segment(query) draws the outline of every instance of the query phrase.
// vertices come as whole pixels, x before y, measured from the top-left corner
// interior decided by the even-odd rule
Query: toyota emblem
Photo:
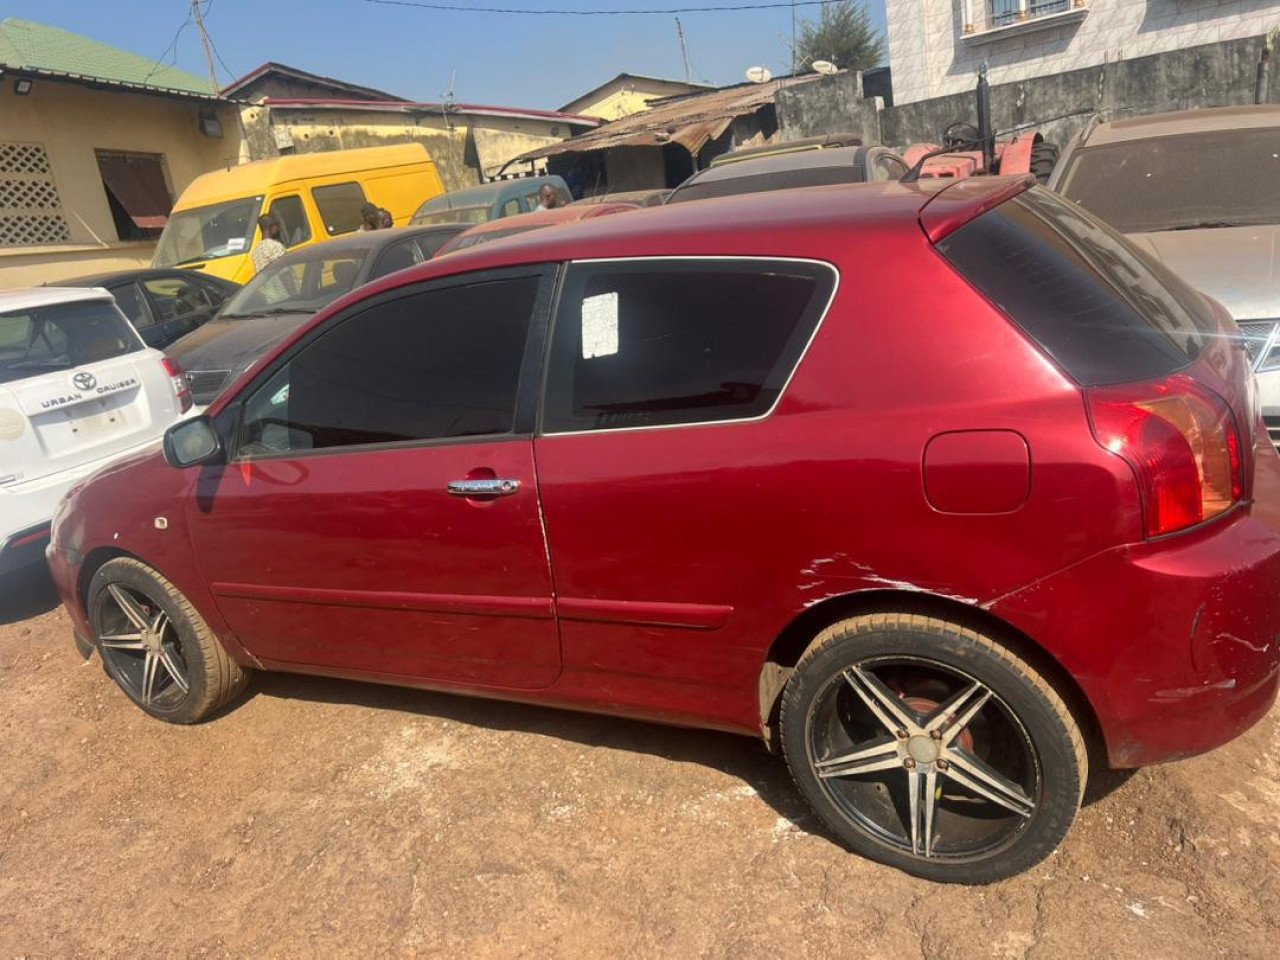
[[[93,374],[86,372],[78,372],[73,377],[73,384],[80,390],[87,391],[93,389],[97,384],[96,378]]]

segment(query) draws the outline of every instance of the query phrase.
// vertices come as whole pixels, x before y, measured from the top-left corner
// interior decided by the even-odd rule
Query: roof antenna
[[[675,20],[679,42],[683,60],[684,68],[685,82],[689,83],[691,79],[691,73],[690,62],[688,54],[686,39],[681,22],[678,15]]]

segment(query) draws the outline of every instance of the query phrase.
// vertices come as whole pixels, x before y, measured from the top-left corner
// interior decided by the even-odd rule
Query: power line
[[[785,0],[781,2],[766,2],[739,4],[723,6],[703,6],[672,8],[615,9],[611,10],[531,9],[465,6],[456,4],[428,3],[416,0],[363,0],[367,3],[450,12],[540,16],[587,16],[674,15],[692,13],[738,12],[809,6],[825,6],[842,0]]]
[[[145,85],[160,69],[164,60],[172,50],[175,52],[175,64],[176,62],[176,54],[175,47],[179,38],[183,32],[192,22],[192,17],[189,12],[186,18],[176,31],[168,46],[156,60],[149,72],[144,78],[142,82]]]

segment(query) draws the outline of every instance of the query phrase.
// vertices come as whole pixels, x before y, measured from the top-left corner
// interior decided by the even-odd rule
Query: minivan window
[[[6,383],[110,359],[142,349],[142,344],[112,301],[92,300],[0,313],[0,383]]]
[[[631,262],[579,263],[569,267],[556,316],[546,391],[544,431],[559,432],[654,426],[749,418],[766,414],[776,401],[814,333],[834,287],[834,271],[826,265],[787,261],[746,260],[704,261],[639,260]]]
[[[159,240],[153,259],[153,266],[166,267],[246,253],[250,250],[263,197],[256,196],[172,212]]]
[[[277,219],[281,226],[281,240],[285,247],[292,247],[305,242],[311,239],[311,228],[300,196],[294,195],[277,198],[272,204],[268,212]]]
[[[521,366],[540,279],[532,276],[432,289],[377,304],[349,318],[307,344],[258,389],[246,404],[241,452],[250,458],[356,445],[498,435],[511,433]]]
[[[1086,386],[1131,381],[1165,375],[1186,365],[1203,351],[1206,334],[1214,329],[1214,319],[1203,299],[1161,265],[1148,258],[1106,224],[1044,189],[1033,188],[966,224],[939,243],[938,248],[954,267],[997,305],[1076,381]]]
[[[367,201],[361,185],[355,181],[312,188],[312,196],[320,216],[325,225],[327,233],[331,236],[357,231],[362,225],[361,209]]]

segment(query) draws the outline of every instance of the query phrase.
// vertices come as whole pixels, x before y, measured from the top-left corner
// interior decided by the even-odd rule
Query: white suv
[[[191,398],[177,364],[145,345],[105,290],[43,288],[0,292],[0,574],[42,560],[54,507],[73,483],[115,459],[152,444],[191,406]]]

